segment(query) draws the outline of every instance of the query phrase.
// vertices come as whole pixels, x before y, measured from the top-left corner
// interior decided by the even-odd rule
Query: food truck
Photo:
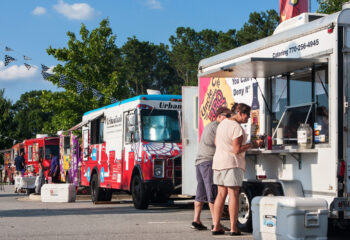
[[[275,195],[323,198],[328,202],[330,224],[340,226],[349,225],[350,213],[350,111],[349,107],[350,93],[350,9],[345,7],[342,11],[329,15],[305,13],[282,23],[277,27],[273,35],[268,37],[200,61],[198,71],[199,87],[183,87],[183,175],[182,192],[186,195],[195,195],[195,172],[194,161],[201,132],[206,125],[216,117],[216,109],[224,104],[230,108],[234,102],[247,104],[252,107],[250,121],[242,126],[248,135],[248,139],[265,136],[268,140],[265,148],[252,149],[245,153],[247,164],[243,186],[241,190],[238,223],[242,230],[252,230],[251,199],[256,196]]]
[[[60,137],[59,143],[60,149],[60,176],[61,182],[69,183],[73,183],[75,186],[79,186],[79,169],[81,165],[81,151],[79,141],[79,137],[70,132],[71,131],[61,132]]]
[[[9,149],[0,150],[0,158],[2,153],[2,155],[4,162],[4,169],[1,169],[1,164],[0,167],[0,175],[2,178],[0,179],[0,183],[4,183],[6,182],[10,184],[13,184],[14,182],[15,169],[14,160],[14,152],[12,148],[11,148]],[[3,171],[4,173],[1,172]]]
[[[82,151],[81,186],[90,186],[92,201],[110,201],[114,190],[126,191],[132,194],[134,206],[138,209],[146,209],[150,202],[156,202],[167,201],[171,193],[181,185],[181,138],[180,132],[181,108],[181,95],[141,95],[87,112],[83,116],[82,122],[71,129],[72,130],[82,127]]]
[[[39,172],[39,163],[38,165],[39,158],[42,158],[44,167],[49,168],[51,162],[50,155],[52,152],[55,156],[59,156],[59,137],[50,137],[46,134],[37,134],[35,139],[28,139],[23,141],[25,153],[26,175],[30,174],[37,175]],[[46,177],[49,170],[46,170],[45,173]]]

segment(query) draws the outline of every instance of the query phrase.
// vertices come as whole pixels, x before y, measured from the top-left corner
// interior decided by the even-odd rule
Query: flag
[[[4,65],[6,66],[10,63],[16,61],[16,59],[8,55],[5,55],[5,61]]]
[[[44,79],[47,80],[48,78],[49,77],[53,75],[53,74],[48,73],[44,71],[41,71],[41,73]]]
[[[282,22],[290,18],[297,16],[302,13],[307,12],[308,12],[308,0],[280,0],[279,6],[280,10],[280,22]]]
[[[93,94],[93,96],[97,97],[99,93],[98,90],[94,89],[93,87],[91,90]]]
[[[29,70],[30,70],[31,67],[32,66],[26,63],[24,63],[24,64],[28,71]]]
[[[5,51],[12,51],[14,50],[6,46],[5,49]]]
[[[99,93],[98,95],[97,93],[97,100],[100,100],[104,95]]]
[[[85,90],[82,83],[78,81],[76,81],[77,87],[77,93],[80,94]]]
[[[50,68],[45,65],[41,64],[42,70],[42,71],[46,72],[48,70],[50,70],[48,69]]]
[[[59,87],[64,87],[67,83],[66,79],[65,81],[66,77],[62,74],[61,73],[59,80]]]
[[[31,58],[24,55],[23,56],[24,60],[31,60]]]

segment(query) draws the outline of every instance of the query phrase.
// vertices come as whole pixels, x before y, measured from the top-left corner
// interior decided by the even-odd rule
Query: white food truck
[[[252,108],[250,121],[243,126],[250,138],[259,135],[271,136],[272,145],[257,149],[251,149],[246,153],[247,167],[245,174],[245,179],[240,197],[239,218],[239,227],[243,230],[252,231],[251,199],[255,196],[272,195],[312,197],[327,199],[330,223],[345,227],[350,218],[350,130],[350,111],[349,107],[350,93],[350,9],[345,6],[343,10],[331,15],[305,13],[284,22],[277,27],[273,35],[268,37],[200,61],[198,75],[199,87],[183,87],[183,117],[182,136],[183,140],[182,191],[183,195],[195,195],[196,185],[195,168],[194,164],[201,132],[206,124],[215,119],[217,107],[224,105],[230,107],[234,102],[248,104]],[[308,135],[302,136],[297,133],[304,133],[310,128]]]

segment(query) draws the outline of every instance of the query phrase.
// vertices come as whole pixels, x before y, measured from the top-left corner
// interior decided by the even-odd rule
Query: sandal
[[[221,235],[225,234],[225,231],[222,229],[215,231],[212,230],[211,233],[212,231],[212,235]]]
[[[238,236],[242,235],[241,232],[230,232],[229,235],[232,236]]]
[[[201,223],[192,222],[191,227],[192,229],[201,230],[207,230],[207,227],[205,226]]]

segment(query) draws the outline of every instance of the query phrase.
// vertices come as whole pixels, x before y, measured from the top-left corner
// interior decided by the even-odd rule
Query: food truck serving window
[[[65,155],[69,155],[70,153],[70,136],[65,136],[64,139],[64,153]]]
[[[141,112],[142,136],[143,141],[158,142],[180,142],[181,140],[179,119],[177,111],[171,110],[143,109]]]
[[[58,156],[59,152],[59,146],[57,145],[45,145],[45,159],[50,159],[50,155],[52,152],[54,156]]]
[[[91,122],[91,144],[100,144],[104,142],[104,118],[102,117],[96,119]]]
[[[271,78],[271,109],[272,113],[271,118],[271,125],[272,133],[275,133],[273,137],[277,140],[277,144],[297,144],[297,130],[301,123],[307,123],[314,129],[314,143],[324,143],[328,142],[328,81],[327,63],[322,65],[300,69],[287,73],[282,76],[275,76]]]

